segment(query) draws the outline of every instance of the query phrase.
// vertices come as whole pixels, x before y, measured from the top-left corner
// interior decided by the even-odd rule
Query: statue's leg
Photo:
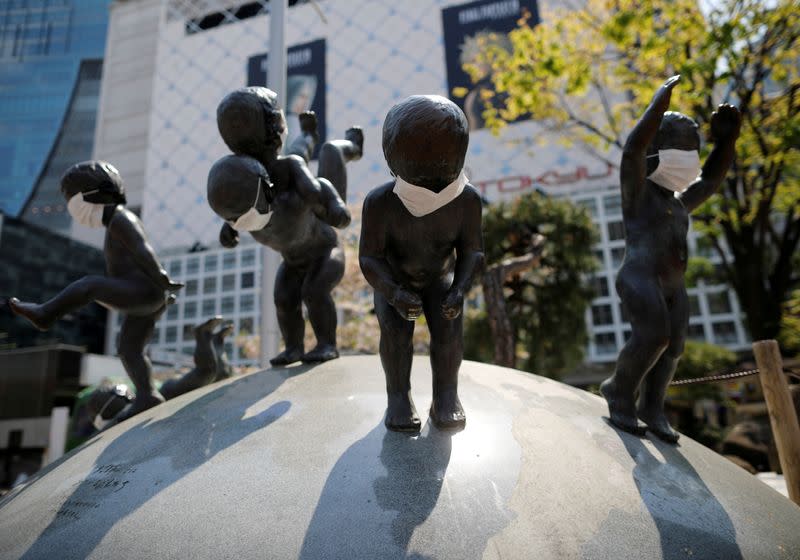
[[[661,439],[667,442],[674,443],[678,441],[679,436],[672,428],[664,412],[664,402],[667,388],[673,376],[679,360],[683,352],[688,326],[690,311],[688,299],[685,289],[681,288],[677,293],[667,300],[670,322],[670,339],[669,344],[656,363],[645,376],[642,382],[637,407],[638,416],[647,426],[649,430]]]
[[[460,429],[465,426],[466,418],[457,393],[459,369],[463,358],[463,313],[451,321],[442,317],[441,306],[452,279],[448,279],[427,289],[422,295],[423,307],[430,334],[430,357],[433,381],[433,399],[430,410],[430,418],[439,429]]]
[[[384,421],[387,428],[394,431],[415,432],[420,431],[420,422],[410,392],[410,376],[413,354],[413,344],[412,342],[415,322],[404,320],[382,295],[376,292],[374,297],[375,309],[380,328],[379,352],[386,380],[387,398],[387,409]]]
[[[342,279],[344,272],[344,253],[340,247],[334,247],[327,256],[317,260],[308,271],[302,284],[302,298],[308,310],[309,320],[317,340],[315,348],[303,355],[302,360],[307,363],[322,362],[339,357],[336,340],[337,317],[335,304],[331,292]]]
[[[234,329],[234,325],[233,321],[226,321],[218,331],[213,334],[212,341],[217,362],[216,369],[216,376],[214,380],[217,381],[231,377],[233,374],[233,370],[228,360],[225,349],[225,338],[231,334]]]
[[[118,352],[124,367],[136,389],[136,395],[132,404],[117,416],[117,420],[121,421],[131,417],[140,412],[164,402],[164,398],[153,386],[151,362],[145,353],[145,346],[152,337],[156,321],[160,315],[160,313],[143,316],[126,315],[123,321],[119,335]]]
[[[630,319],[632,330],[632,335],[621,351],[617,361],[615,373],[601,384],[600,390],[608,403],[611,422],[621,429],[639,435],[644,435],[645,429],[637,420],[635,395],[643,377],[654,365],[666,347],[669,339],[669,319],[665,302],[656,278],[647,272],[628,266],[623,266],[617,278],[617,290]]]
[[[346,163],[352,161],[361,159],[363,151],[363,130],[358,127],[352,127],[346,131],[344,140],[334,140],[326,142],[321,146],[319,154],[318,176],[329,180],[339,194],[343,201],[347,202],[347,180]]]
[[[25,318],[40,330],[47,330],[58,319],[85,306],[93,301],[97,301],[123,312],[131,308],[132,301],[153,311],[164,304],[163,292],[159,293],[155,288],[129,279],[94,275],[82,278],[70,284],[54,297],[46,302],[41,304],[22,302],[13,297],[8,303],[14,313]]]
[[[295,268],[288,266],[283,261],[278,269],[276,277],[274,295],[278,322],[285,346],[285,350],[270,360],[271,364],[275,366],[287,365],[299,361],[303,355],[304,321],[302,315],[301,287],[303,279],[303,274]]]
[[[216,352],[212,345],[213,330],[222,322],[222,317],[216,316],[195,327],[194,331],[196,343],[194,353],[195,368],[181,377],[168,380],[161,385],[160,392],[168,400],[187,392],[211,383],[216,375],[217,363]]]

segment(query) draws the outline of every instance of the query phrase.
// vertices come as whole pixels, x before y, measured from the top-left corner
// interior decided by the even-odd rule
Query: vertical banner
[[[316,159],[321,144],[326,140],[326,99],[325,58],[326,48],[325,39],[320,39],[308,43],[287,47],[287,91],[285,112],[288,129],[288,134],[285,145],[289,145],[301,133],[298,115],[304,111],[314,111],[317,117],[320,139],[313,155]],[[267,86],[267,54],[259,54],[248,58],[247,86]]]
[[[491,68],[484,68],[480,80],[474,85],[463,68],[465,63],[475,63],[477,54],[484,48],[481,44],[486,42],[510,49],[508,33],[518,26],[518,22],[524,15],[529,14],[528,24],[532,26],[540,21],[536,0],[480,0],[442,9],[445,55],[449,97],[464,110],[472,130],[483,129],[485,125],[482,113],[484,104],[481,98],[481,91],[491,86]],[[452,91],[456,88],[464,88],[467,92],[465,96],[455,96]]]

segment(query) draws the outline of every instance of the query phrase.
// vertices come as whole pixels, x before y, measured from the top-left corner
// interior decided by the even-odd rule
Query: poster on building
[[[471,130],[482,129],[485,125],[482,115],[484,103],[481,97],[481,90],[491,87],[491,68],[483,68],[482,77],[477,83],[473,84],[469,76],[463,69],[465,63],[475,63],[484,42],[491,42],[510,50],[509,32],[518,26],[518,22],[525,14],[529,14],[528,25],[534,25],[539,22],[539,17],[536,0],[480,0],[442,9],[443,30],[448,91],[449,97],[463,109],[469,121]],[[467,92],[465,96],[455,96],[453,92],[455,88],[464,88]]]
[[[325,38],[306,43],[287,48],[287,101],[284,108],[288,128],[287,145],[300,135],[299,114],[305,111],[314,111],[317,117],[320,139],[313,155],[316,159],[320,147],[326,138],[326,102],[325,57],[326,49]],[[253,56],[248,59],[247,86],[266,86],[268,82],[267,71],[268,65],[266,53]]]

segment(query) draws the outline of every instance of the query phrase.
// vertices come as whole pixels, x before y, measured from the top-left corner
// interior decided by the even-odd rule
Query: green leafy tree
[[[598,267],[592,249],[597,235],[590,217],[586,210],[564,199],[555,199],[539,193],[522,195],[512,202],[493,205],[486,212],[483,219],[485,252],[488,267],[528,254],[532,249],[531,240],[541,234],[544,238],[537,265],[506,280],[504,287],[506,294],[505,306],[510,320],[517,358],[516,366],[522,369],[555,378],[581,361],[586,340],[585,310],[593,295],[585,278]],[[492,337],[486,313],[468,312],[465,338],[466,358],[493,361]]]
[[[542,23],[532,27],[524,19],[510,35],[510,50],[488,40],[474,63],[464,66],[475,82],[490,78],[496,96],[485,95],[485,120],[495,132],[521,116],[529,115],[541,125],[542,134],[567,145],[576,144],[605,161],[615,164],[628,132],[665,78],[680,73],[681,85],[674,91],[671,108],[694,117],[706,134],[712,112],[720,102],[736,103],[743,115],[743,128],[737,144],[737,159],[720,191],[694,213],[694,226],[707,236],[722,259],[722,274],[736,292],[745,312],[748,328],[754,340],[778,336],[784,300],[800,282],[800,92],[800,9],[796,0],[720,0],[702,3],[707,9],[701,12],[698,0],[588,0],[578,8],[543,12]]]

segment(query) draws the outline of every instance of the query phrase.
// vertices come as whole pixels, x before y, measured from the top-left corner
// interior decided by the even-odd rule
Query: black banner
[[[444,8],[442,12],[446,64],[448,87],[448,96],[463,109],[473,130],[484,128],[484,121],[481,115],[484,103],[481,99],[480,91],[491,84],[491,75],[489,69],[478,83],[473,84],[463,68],[464,63],[475,61],[475,57],[481,48],[480,41],[487,40],[510,49],[510,42],[506,34],[518,26],[518,22],[525,12],[530,14],[529,25],[533,26],[540,21],[536,0],[479,0],[470,3]],[[463,97],[457,97],[453,95],[454,88],[464,88],[469,92]],[[492,33],[497,34],[494,39],[489,38]]]
[[[326,83],[325,60],[326,46],[324,38],[307,43],[289,47],[287,51],[287,101],[284,110],[289,130],[286,145],[290,144],[300,133],[298,113],[309,110],[315,111],[318,120],[320,139],[313,156],[315,159],[321,144],[326,140]],[[268,82],[267,75],[267,53],[250,57],[248,61],[247,86],[266,86]]]

